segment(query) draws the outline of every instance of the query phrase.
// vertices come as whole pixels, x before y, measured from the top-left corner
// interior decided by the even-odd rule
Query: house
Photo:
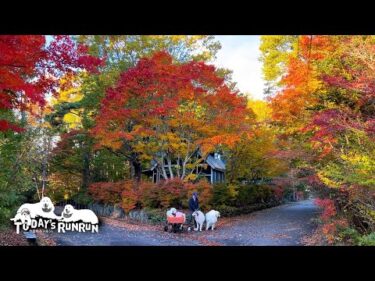
[[[226,167],[225,162],[222,157],[219,153],[212,153],[207,156],[197,167],[193,173],[202,177],[206,177],[211,184],[224,182],[225,178],[225,173]],[[147,176],[154,182],[159,182],[163,177],[161,174],[160,169],[158,169],[158,164],[155,160],[151,160],[151,167],[148,169],[142,172]],[[169,169],[166,169],[167,174]]]
[[[224,182],[225,178],[225,171],[226,167],[225,163],[222,158],[221,160],[221,155],[215,152],[212,156],[211,153],[204,161],[207,165],[207,169],[205,170],[205,174],[208,178],[211,183],[211,184]]]

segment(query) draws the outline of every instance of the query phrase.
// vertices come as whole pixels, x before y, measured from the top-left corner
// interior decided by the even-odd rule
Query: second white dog
[[[219,217],[220,217],[220,213],[218,211],[212,210],[207,213],[206,213],[205,217],[206,221],[206,230],[207,230],[211,227],[212,230],[214,230],[216,224]]]
[[[69,205],[66,205],[62,213],[61,217],[62,221],[67,222],[76,222],[81,220],[82,222],[87,223],[97,224],[98,223],[98,219],[94,212],[88,209],[84,209],[78,210],[80,209],[75,209],[72,205],[68,204]]]
[[[199,231],[202,231],[203,224],[205,220],[205,216],[204,216],[203,212],[199,211],[194,211],[196,212],[193,212],[192,216],[193,216],[196,222],[197,226],[197,227],[193,230],[198,231],[199,228]]]

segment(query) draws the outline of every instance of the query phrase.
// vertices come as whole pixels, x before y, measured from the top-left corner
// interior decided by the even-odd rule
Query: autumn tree
[[[100,101],[104,96],[107,88],[114,86],[119,77],[120,73],[134,66],[140,58],[150,56],[154,51],[167,50],[177,61],[184,62],[192,59],[199,60],[212,60],[221,45],[211,36],[142,36],[138,35],[126,36],[109,36],[105,35],[85,36],[74,36],[77,41],[88,46],[90,54],[103,57],[106,61],[98,74],[89,74],[82,73],[78,75],[64,77],[60,82],[60,91],[53,103],[54,110],[49,119],[52,125],[63,134],[77,128],[81,129],[81,140],[78,144],[82,145],[83,158],[81,162],[83,166],[81,170],[85,179],[82,183],[85,187],[92,181],[117,178],[126,174],[119,172],[117,176],[113,177],[113,167],[121,166],[120,162],[124,162],[126,167],[131,167],[130,162],[124,160],[121,154],[108,148],[93,150],[92,145],[92,138],[87,131],[94,125],[96,116],[100,108]],[[229,72],[223,69],[218,71],[220,75],[228,80],[230,76]]]
[[[0,180],[0,222],[8,221],[14,207],[21,201],[28,201],[35,200],[34,195],[43,196],[46,188],[48,171],[48,164],[52,143],[53,136],[45,122],[45,115],[50,113],[46,100],[46,95],[55,95],[60,77],[85,69],[90,72],[95,71],[102,61],[88,54],[85,45],[77,44],[68,36],[54,36],[48,44],[44,35],[1,35],[0,41],[0,161],[1,165]]]
[[[2,35],[0,38],[0,48],[2,55],[0,59],[0,110],[18,110],[22,112],[27,111],[31,104],[45,105],[45,94],[56,91],[56,84],[60,76],[65,73],[71,73],[79,69],[88,69],[92,70],[100,64],[100,60],[87,54],[87,48],[83,45],[78,45],[73,42],[69,36],[55,36],[54,40],[46,47],[45,36],[36,36],[32,35],[22,36]],[[0,130],[20,130],[20,127],[5,120],[0,118]]]
[[[313,184],[321,190],[327,190],[324,195],[330,194],[340,211],[336,216],[342,216],[349,220],[349,225],[357,229],[362,234],[367,234],[374,230],[375,221],[372,213],[374,209],[373,191],[375,170],[374,169],[374,135],[373,131],[374,117],[373,97],[374,93],[374,36],[305,36],[299,36],[298,44],[299,49],[296,55],[290,55],[280,82],[280,89],[270,100],[273,119],[281,132],[280,137],[288,140],[291,145],[298,146],[309,157],[300,157],[298,164],[315,172]]]
[[[238,139],[242,132],[247,133],[251,111],[246,108],[246,99],[235,92],[231,92],[225,84],[224,79],[217,76],[214,67],[201,62],[175,63],[170,55],[165,52],[157,52],[149,59],[141,59],[137,65],[122,74],[116,86],[108,90],[103,100],[101,109],[92,132],[101,147],[107,147],[120,152],[132,162],[136,178],[140,178],[142,160],[148,161],[152,160],[156,161],[164,179],[185,178],[189,176],[199,163],[194,157],[198,151],[204,156],[211,152],[219,145],[226,145],[233,146]]]
[[[272,35],[261,36],[261,43],[259,48],[261,52],[260,60],[262,63],[263,76],[266,84],[265,94],[269,95],[273,95],[277,90],[280,86],[280,81],[285,73],[289,62],[290,57],[296,57],[299,50],[299,43],[298,36]]]
[[[288,171],[288,163],[284,161],[285,160],[278,156],[279,150],[277,144],[276,136],[271,129],[263,127],[256,128],[253,128],[251,137],[243,137],[234,148],[229,155],[227,165],[228,172],[227,173],[229,182],[244,181],[254,182],[268,180],[281,175]]]
[[[247,105],[254,113],[256,122],[251,126],[251,134],[243,135],[238,143],[233,148],[228,151],[227,157],[227,178],[230,183],[245,181],[253,183],[259,181],[270,180],[287,172],[289,164],[285,156],[282,152],[283,149],[282,144],[278,138],[278,133],[277,128],[272,127],[271,110],[269,105],[266,101],[253,99],[249,96]]]

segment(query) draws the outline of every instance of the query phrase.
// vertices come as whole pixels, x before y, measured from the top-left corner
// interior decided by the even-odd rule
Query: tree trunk
[[[90,183],[90,152],[86,150],[83,154],[83,161],[82,178],[82,187],[85,189],[87,189]]]
[[[173,179],[174,179],[174,175],[172,170],[172,166],[171,159],[170,157],[167,157],[168,167],[170,175],[170,178]]]
[[[132,169],[132,178],[139,182],[141,181],[141,176],[142,172],[141,163],[137,160],[133,160],[131,161]]]

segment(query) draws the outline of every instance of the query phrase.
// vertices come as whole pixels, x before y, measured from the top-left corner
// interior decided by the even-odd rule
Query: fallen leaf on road
[[[12,229],[8,229],[0,231],[0,246],[28,246],[29,244],[22,234],[18,234]]]
[[[269,236],[273,239],[287,238],[291,238],[291,237],[285,234],[276,234]]]

